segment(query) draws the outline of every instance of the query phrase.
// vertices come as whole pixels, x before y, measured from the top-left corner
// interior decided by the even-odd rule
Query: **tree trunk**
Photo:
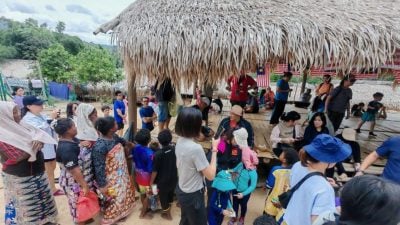
[[[137,103],[136,84],[135,85],[136,78],[136,74],[133,73],[131,69],[132,67],[132,60],[127,56],[125,56],[124,64],[124,68],[126,73],[126,78],[128,82],[128,118],[129,126],[133,121],[133,127],[135,133],[137,129]]]

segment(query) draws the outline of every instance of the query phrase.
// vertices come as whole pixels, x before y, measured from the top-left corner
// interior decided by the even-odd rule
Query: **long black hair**
[[[316,129],[314,123],[315,119],[318,117],[320,117],[323,123],[321,127],[322,131],[323,130],[325,129],[327,124],[327,120],[325,114],[321,112],[316,112],[318,113],[315,113],[312,117],[309,122],[309,126],[314,127],[312,128]]]
[[[286,122],[292,121],[296,121],[300,119],[301,119],[301,117],[299,113],[295,111],[291,111],[289,112],[281,114],[283,115],[279,118],[282,120]]]

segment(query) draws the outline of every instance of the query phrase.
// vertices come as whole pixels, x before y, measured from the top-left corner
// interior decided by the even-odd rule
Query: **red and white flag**
[[[270,64],[269,65],[268,63],[263,66],[258,66],[257,71],[257,86],[260,87],[268,87],[270,84],[270,75],[271,71]]]

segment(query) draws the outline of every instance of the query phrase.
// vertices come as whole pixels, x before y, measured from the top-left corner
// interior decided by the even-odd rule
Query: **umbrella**
[[[112,20],[99,27],[94,33],[112,31],[112,41],[118,45],[125,58],[131,60],[129,71],[138,78],[145,77],[153,78],[160,77],[170,77],[175,84],[183,82],[191,85],[191,81],[199,79],[214,83],[242,69],[249,69],[255,67],[257,63],[285,61],[295,69],[302,69],[310,65],[322,66],[329,62],[343,69],[360,68],[374,68],[392,59],[395,49],[400,47],[400,0],[251,0],[136,0]]]

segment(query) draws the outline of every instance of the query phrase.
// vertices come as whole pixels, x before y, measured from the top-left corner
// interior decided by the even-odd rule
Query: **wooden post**
[[[310,71],[310,69],[304,69],[303,72],[301,91],[301,93],[304,93],[306,85],[308,75]]]
[[[136,79],[136,75],[132,70],[132,61],[129,57],[125,55],[124,66],[125,71],[126,75],[126,78],[128,82],[128,118],[129,126],[133,121],[133,127],[135,133],[137,129],[137,102],[136,85],[135,83]]]

